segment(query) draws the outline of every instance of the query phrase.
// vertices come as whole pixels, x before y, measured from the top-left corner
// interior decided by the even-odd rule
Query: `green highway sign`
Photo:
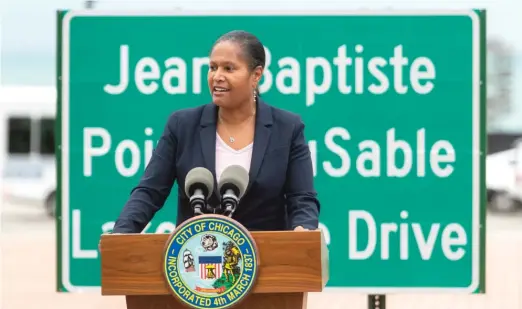
[[[58,290],[71,292],[100,288],[100,261],[97,247],[101,233],[110,231],[132,189],[138,182],[166,122],[173,111],[210,102],[206,79],[208,57],[212,43],[221,35],[231,30],[242,29],[256,34],[265,46],[267,54],[266,71],[260,86],[261,95],[269,104],[298,113],[303,117],[315,171],[315,183],[322,204],[321,225],[329,244],[330,262],[330,279],[327,287],[372,294],[398,292],[429,291],[474,293],[484,291],[485,239],[485,187],[484,183],[485,135],[485,29],[483,11],[419,11],[279,13],[184,13],[180,12],[134,13],[93,11],[61,12],[59,16],[58,113],[58,152],[59,216],[57,221],[58,239]],[[174,230],[177,192],[176,186],[167,202],[146,229],[145,233],[165,233]]]

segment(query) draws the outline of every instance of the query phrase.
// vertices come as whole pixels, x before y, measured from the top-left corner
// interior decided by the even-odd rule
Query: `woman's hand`
[[[302,227],[302,226],[298,226],[294,228],[294,231],[309,231],[309,229],[305,228]],[[320,230],[320,228],[315,229],[318,230]]]

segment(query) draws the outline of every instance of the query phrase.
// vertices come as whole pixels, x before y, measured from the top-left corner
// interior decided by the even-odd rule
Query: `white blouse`
[[[216,163],[215,161],[216,169],[216,179],[218,183],[220,179],[221,175],[225,168],[231,165],[239,165],[246,169],[247,173],[250,168],[251,159],[252,155],[253,143],[239,150],[235,150],[226,144],[216,132]]]

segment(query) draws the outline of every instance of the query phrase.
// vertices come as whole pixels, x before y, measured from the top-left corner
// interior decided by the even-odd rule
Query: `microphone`
[[[238,165],[230,165],[223,171],[218,184],[219,192],[222,198],[221,201],[222,208],[224,208],[223,215],[231,217],[235,211],[239,202],[245,192],[248,185],[249,180],[249,176],[247,171],[242,167]]]
[[[212,173],[208,169],[201,167],[197,167],[190,170],[187,175],[185,181],[185,194],[189,197],[190,201],[190,206],[194,209],[194,214],[199,215],[203,215],[203,210],[206,206],[206,201],[210,196],[214,189],[214,179]]]

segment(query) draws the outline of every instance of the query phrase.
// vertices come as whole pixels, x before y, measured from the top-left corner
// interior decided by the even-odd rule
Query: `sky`
[[[100,9],[117,9],[125,6],[132,9],[162,9],[167,8],[198,9],[203,7],[207,10],[225,10],[257,7],[274,10],[298,7],[304,10],[329,9],[405,9],[438,9],[486,8],[487,12],[487,27],[488,37],[499,38],[511,48],[515,56],[515,85],[522,85],[522,37],[519,32],[522,27],[522,0],[452,0],[414,0],[410,1],[384,0],[367,0],[361,1],[339,0],[233,0],[162,0],[133,0],[127,1],[115,0],[107,1],[97,1],[96,7]],[[19,82],[54,85],[56,29],[56,9],[82,9],[85,1],[75,0],[1,0],[0,5],[0,41],[2,82]],[[522,132],[522,89],[514,93],[514,113],[501,122],[500,129]]]
[[[456,0],[452,1],[444,0],[416,0],[412,1],[378,0],[351,1],[347,0],[263,0],[223,0],[219,1],[211,0],[169,0],[159,1],[155,0],[127,1],[116,0],[106,1],[98,1],[97,7],[107,9],[120,8],[124,5],[133,8],[173,8],[180,7],[190,9],[196,9],[202,7],[206,9],[227,10],[234,8],[260,6],[273,9],[297,6],[304,8],[317,9],[320,5],[323,9],[334,8],[357,9],[361,8],[376,9],[391,8],[395,9],[406,8],[410,9],[421,8],[425,9],[434,8],[456,9],[461,8],[486,8],[488,12],[488,34],[502,37],[516,48],[522,52],[522,40],[516,30],[522,28],[522,19],[520,15],[522,11],[522,1],[518,0]],[[60,8],[65,9],[78,9],[83,7],[85,1],[73,0],[2,0],[0,6],[0,16],[2,24],[2,43],[6,51],[47,50],[54,48],[54,40],[50,39],[55,33],[55,11]],[[20,40],[23,36],[27,40]]]

